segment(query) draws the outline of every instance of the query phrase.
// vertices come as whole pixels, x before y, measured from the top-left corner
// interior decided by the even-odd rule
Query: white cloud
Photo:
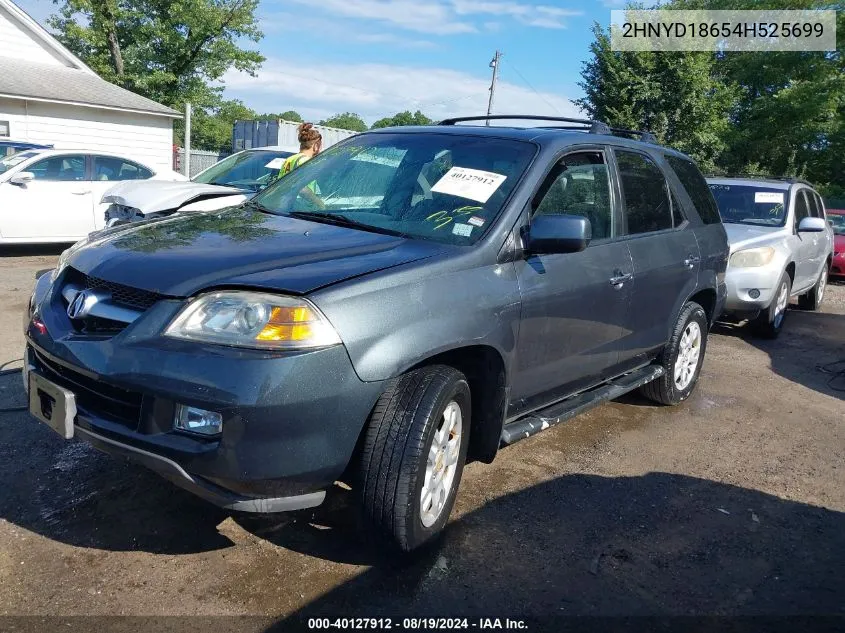
[[[420,110],[434,119],[465,115],[485,114],[487,107],[489,79],[443,68],[422,68],[381,64],[308,64],[286,63],[270,59],[255,77],[233,71],[224,76],[228,95],[239,98],[258,112],[281,111],[294,108],[307,118],[317,120],[339,112],[350,111],[357,112],[368,122],[406,110]],[[504,68],[495,95],[494,111],[502,114],[523,113],[565,116],[578,116],[578,108],[562,95],[546,92],[539,93],[511,82]]]
[[[385,32],[371,32],[359,28],[351,29],[341,21],[334,22],[312,16],[303,16],[286,13],[271,13],[260,16],[260,24],[265,34],[271,34],[294,31],[303,32],[313,32],[321,38],[337,41],[370,44],[386,44],[408,48],[431,48],[435,46],[433,42],[417,39],[411,36]]]
[[[417,32],[444,35],[476,32],[476,28],[472,24],[456,19],[454,13],[447,4],[439,2],[425,2],[413,0],[321,0],[317,5],[320,11],[328,15],[380,21],[409,30]],[[286,0],[286,2],[301,4],[313,9],[316,4],[311,0]]]
[[[391,26],[426,34],[449,35],[475,33],[480,29],[471,18],[493,16],[513,19],[525,25],[544,28],[565,28],[565,18],[582,15],[583,11],[527,2],[488,0],[432,0],[427,2],[422,0],[321,0],[316,6],[318,10],[328,16],[336,16],[381,22]],[[291,2],[315,8],[314,0],[284,0],[287,4]]]
[[[487,0],[453,0],[453,7],[456,15],[468,15],[483,14],[514,18],[526,25],[547,28],[566,28],[565,18],[583,15],[583,11],[567,9],[546,5],[539,5],[511,2],[503,2]]]

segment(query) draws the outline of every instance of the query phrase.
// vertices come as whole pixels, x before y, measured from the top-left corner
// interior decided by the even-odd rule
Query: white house
[[[162,168],[173,167],[173,120],[182,116],[176,111],[103,80],[22,10],[9,0],[0,0],[0,138],[53,145],[57,149],[85,149],[119,151],[142,162]]]

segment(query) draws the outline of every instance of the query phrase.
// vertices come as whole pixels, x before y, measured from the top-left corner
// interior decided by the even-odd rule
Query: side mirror
[[[802,219],[798,227],[798,232],[801,233],[808,232],[808,233],[825,231],[826,224],[823,218],[807,217]]]
[[[9,183],[15,185],[25,187],[29,182],[33,181],[35,177],[33,173],[24,171],[18,173],[14,175],[9,179]]]
[[[591,239],[591,223],[586,217],[571,215],[543,215],[533,218],[529,228],[524,230],[523,237],[525,251],[529,254],[540,254],[573,253],[582,251],[587,247]]]

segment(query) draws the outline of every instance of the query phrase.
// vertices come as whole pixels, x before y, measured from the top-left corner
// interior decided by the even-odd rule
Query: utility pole
[[[191,148],[191,138],[192,110],[191,103],[187,102],[185,103],[185,109],[184,148],[183,172],[186,177],[190,178]]]
[[[499,66],[499,62],[502,55],[499,50],[496,50],[494,58],[490,63],[490,66],[493,70],[492,80],[489,92],[490,92],[488,106],[487,115],[491,116],[493,107],[495,90],[498,77]],[[486,126],[490,125],[489,119],[486,119]]]

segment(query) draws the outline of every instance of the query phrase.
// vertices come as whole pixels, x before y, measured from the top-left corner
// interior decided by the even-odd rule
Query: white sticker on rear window
[[[467,224],[460,224],[456,223],[453,227],[453,234],[458,235],[463,237],[467,237],[471,235],[474,226]]]
[[[506,179],[506,176],[500,174],[467,168],[453,167],[431,188],[432,192],[441,193],[465,198],[479,202],[486,203],[492,195]]]
[[[265,168],[270,169],[281,169],[286,159],[281,157],[277,157],[272,160],[265,165]]]
[[[784,200],[784,194],[781,192],[763,192],[759,191],[755,193],[755,203],[767,203],[782,204]]]

